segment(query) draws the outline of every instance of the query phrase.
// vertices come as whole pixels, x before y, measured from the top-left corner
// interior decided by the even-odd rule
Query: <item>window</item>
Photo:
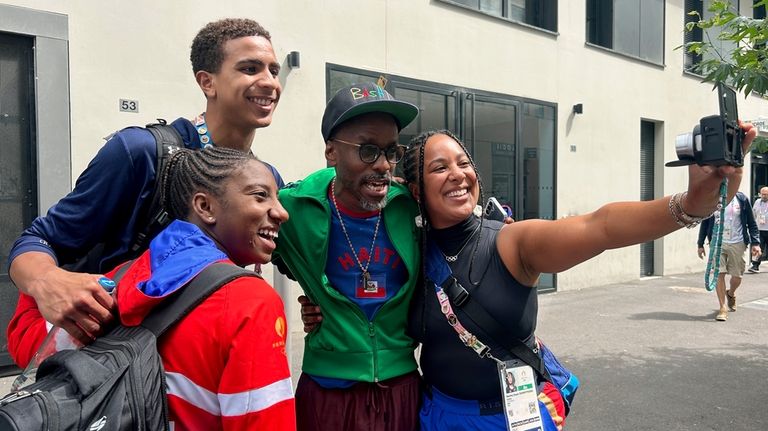
[[[663,64],[664,27],[664,0],[587,0],[587,42],[596,45],[637,58],[659,64]]]
[[[442,0],[440,1],[459,5],[479,11],[486,14],[498,17],[514,22],[522,23],[550,31],[554,32],[557,31],[557,0]]]
[[[472,154],[482,179],[486,197],[493,195],[502,203],[513,208],[515,218],[520,220],[530,218],[555,219],[555,171],[556,105],[505,95],[388,75],[386,89],[397,98],[417,105],[420,110],[419,117],[400,132],[400,143],[406,144],[419,133],[434,129],[448,129],[456,133]],[[379,80],[378,73],[335,65],[327,65],[328,100],[341,87],[355,82]],[[539,282],[540,289],[552,289],[555,285],[554,275],[543,274]]]
[[[754,7],[753,14],[753,18],[756,19],[765,19],[766,17],[766,5],[754,6],[755,3],[756,4],[760,1],[758,0],[753,0],[753,7]]]
[[[695,28],[690,32],[685,32],[684,43],[707,41],[711,42],[715,48],[723,57],[727,57],[736,47],[734,43],[727,41],[718,40],[718,36],[717,29],[711,29],[703,30],[699,28]],[[693,22],[697,22],[699,18],[694,15],[689,15],[689,12],[695,11],[699,13],[702,19],[708,19],[712,17],[712,13],[708,9],[713,0],[685,0],[685,23]],[[685,52],[685,69],[690,72],[696,73],[696,66],[705,60],[713,58],[718,54],[714,53],[707,53],[703,55]],[[765,6],[754,9],[754,17],[758,19],[764,18],[765,14]],[[739,0],[732,0],[732,5],[739,11]]]

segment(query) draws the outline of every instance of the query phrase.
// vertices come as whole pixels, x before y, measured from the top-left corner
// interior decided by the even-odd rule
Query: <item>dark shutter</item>
[[[587,0],[587,42],[611,49],[613,48],[613,1],[599,0]]]
[[[18,296],[17,290],[12,284],[9,277],[7,261],[10,248],[23,229],[29,225],[37,213],[37,195],[35,153],[32,135],[33,123],[33,86],[32,39],[0,32],[0,106],[0,132],[3,136],[0,140],[0,218],[2,222],[0,233],[0,328],[5,329],[14,310]],[[0,333],[0,375],[16,371],[7,351],[5,330]]]
[[[685,0],[684,5],[684,10],[685,24],[697,22],[700,16],[692,15],[689,15],[690,12],[695,11],[701,16],[703,16],[704,10],[704,0]],[[697,42],[702,41],[703,34],[701,28],[695,27],[692,32],[684,31],[684,43]],[[701,62],[702,56],[698,54],[692,54],[685,51],[685,70],[693,70],[695,66]]]
[[[640,157],[640,199],[643,201],[653,200],[655,196],[654,183],[655,138],[655,124],[648,121],[641,121],[641,133],[640,138],[641,142]],[[649,276],[654,275],[654,241],[641,244],[641,255],[640,276]]]

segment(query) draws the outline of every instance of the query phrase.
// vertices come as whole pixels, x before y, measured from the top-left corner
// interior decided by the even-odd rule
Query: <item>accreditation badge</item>
[[[537,389],[533,368],[517,360],[511,360],[498,363],[498,369],[501,386],[505,417],[508,431],[543,431],[543,423],[539,409]]]
[[[355,298],[360,299],[377,299],[386,298],[386,277],[373,275],[365,272],[358,278],[355,291]]]
[[[723,226],[723,238],[730,239],[731,237],[731,224],[730,222],[727,226]]]

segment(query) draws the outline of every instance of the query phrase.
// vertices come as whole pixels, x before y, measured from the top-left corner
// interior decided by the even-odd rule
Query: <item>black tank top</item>
[[[468,220],[451,228],[430,231],[429,235],[447,256],[458,252],[468,235],[472,236],[469,243],[462,249],[456,261],[449,264],[455,277],[477,302],[513,335],[533,347],[538,305],[536,289],[521,284],[515,280],[505,267],[494,243],[503,223],[485,220],[479,231],[474,229],[479,221],[472,215]],[[440,310],[433,283],[425,283],[424,289],[414,295],[410,311],[409,334],[422,344],[420,364],[426,382],[449,396],[470,400],[495,400],[501,397],[496,363],[489,358],[481,358],[470,348],[463,344]],[[458,307],[453,309],[462,325],[490,348],[495,357],[503,360],[514,359],[511,355],[481,329]],[[475,254],[470,282],[469,271],[473,250]],[[478,233],[480,238],[476,252],[474,245]]]

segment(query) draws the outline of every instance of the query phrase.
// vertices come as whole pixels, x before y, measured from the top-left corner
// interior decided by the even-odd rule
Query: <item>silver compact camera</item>
[[[678,160],[666,163],[666,166],[686,166],[691,164],[716,166],[729,165],[739,167],[744,165],[744,155],[742,149],[742,143],[745,134],[739,126],[735,91],[722,83],[717,84],[720,114],[701,118],[700,123],[694,127],[692,132],[676,136],[675,146]]]

